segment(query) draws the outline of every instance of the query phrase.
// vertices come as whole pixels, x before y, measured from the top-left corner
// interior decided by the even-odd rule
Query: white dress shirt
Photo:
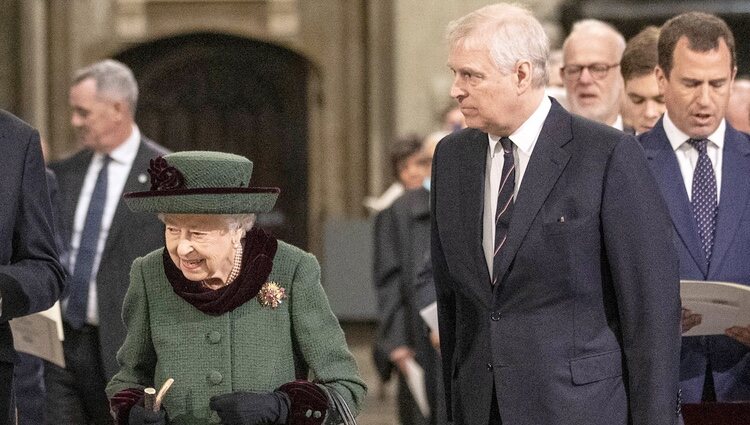
[[[698,150],[688,143],[690,136],[679,130],[669,117],[669,113],[665,112],[663,120],[663,127],[677,158],[680,169],[687,193],[688,199],[692,200],[692,184],[694,171],[697,165],[699,154]],[[708,137],[709,143],[707,143],[707,153],[712,165],[716,179],[717,189],[717,205],[721,192],[721,174],[723,155],[723,148],[726,129],[726,123],[723,118],[716,130]]]
[[[96,253],[92,267],[92,273],[89,285],[88,301],[86,323],[93,325],[98,325],[98,317],[96,283],[96,276],[114,215],[140,144],[141,137],[138,127],[134,125],[131,133],[125,142],[112,151],[109,155],[111,159],[108,170],[107,194]],[[71,236],[70,269],[74,271],[77,254],[80,244],[81,236],[95,184],[99,173],[103,165],[104,155],[100,153],[95,153],[89,165],[78,201],[75,214],[73,231]]]
[[[621,131],[624,131],[624,124],[623,120],[622,115],[618,114],[615,121],[615,122],[610,126]]]
[[[504,161],[503,150],[499,142],[500,136],[488,135],[489,142],[485,173],[483,220],[483,239],[482,243],[490,276],[493,272],[493,267],[495,232],[495,214],[502,171]],[[509,136],[513,143],[513,150],[515,169],[515,176],[514,199],[517,194],[532,152],[551,107],[551,102],[548,97],[544,96],[538,107],[532,114],[514,133]]]

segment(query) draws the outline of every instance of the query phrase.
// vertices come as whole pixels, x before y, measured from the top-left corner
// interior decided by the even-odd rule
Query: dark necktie
[[[493,261],[493,271],[492,286],[496,285],[499,278],[499,261],[503,247],[505,243],[514,205],[513,196],[515,185],[515,168],[513,152],[513,144],[510,138],[504,137],[499,140],[503,150],[503,157],[504,159],[499,188],[495,219],[496,228],[495,235]]]
[[[691,139],[688,141],[699,153],[699,157],[694,172],[692,186],[692,206],[694,215],[698,228],[701,239],[703,249],[706,260],[710,263],[711,256],[714,243],[714,238],[718,208],[717,197],[717,186],[714,172],[711,161],[707,154],[707,139],[699,140]]]
[[[75,262],[73,274],[70,281],[69,296],[65,316],[67,322],[75,329],[79,329],[84,325],[86,318],[89,289],[89,283],[91,278],[94,260],[96,255],[102,220],[107,195],[108,171],[108,165],[111,159],[108,155],[103,158],[103,165],[98,175],[92,194],[85,221]]]

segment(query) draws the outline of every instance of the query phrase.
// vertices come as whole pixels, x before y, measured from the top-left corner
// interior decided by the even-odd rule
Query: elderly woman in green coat
[[[165,224],[165,247],[133,261],[130,284],[122,310],[128,334],[117,356],[120,368],[107,387],[113,414],[119,424],[273,424],[306,425],[353,423],[366,391],[337,320],[331,310],[320,282],[320,268],[314,256],[272,237],[253,226],[256,213],[271,211],[280,189],[251,187],[252,162],[241,156],[216,152],[178,152],[152,160],[149,172],[152,184],[150,191],[125,194],[125,200],[133,211],[157,213]],[[143,388],[158,387],[171,377],[175,380],[158,411],[143,406]],[[314,380],[308,381],[308,372],[312,373]]]

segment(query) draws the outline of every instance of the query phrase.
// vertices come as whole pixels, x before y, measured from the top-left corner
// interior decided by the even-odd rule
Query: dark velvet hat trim
[[[273,266],[273,261],[278,245],[277,240],[258,228],[253,228],[248,233],[245,238],[241,269],[239,274],[235,281],[228,285],[215,290],[204,287],[202,283],[188,280],[173,262],[166,248],[163,252],[163,261],[166,276],[176,294],[205,314],[217,316],[233,310],[256,296],[270,274]]]
[[[276,194],[280,193],[280,189],[275,187],[238,187],[236,188],[205,188],[187,189],[165,190],[156,190],[140,192],[130,192],[125,194],[123,198],[139,198],[152,197],[169,196],[192,195],[210,195],[215,194],[219,195],[224,194],[242,194],[267,193]]]

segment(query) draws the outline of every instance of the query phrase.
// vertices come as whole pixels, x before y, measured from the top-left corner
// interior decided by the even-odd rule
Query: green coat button
[[[208,339],[210,343],[215,344],[219,343],[221,340],[221,334],[217,331],[212,331],[208,333]]]
[[[221,373],[217,371],[211,371],[208,377],[210,383],[216,385],[220,384],[221,383],[223,378]]]

